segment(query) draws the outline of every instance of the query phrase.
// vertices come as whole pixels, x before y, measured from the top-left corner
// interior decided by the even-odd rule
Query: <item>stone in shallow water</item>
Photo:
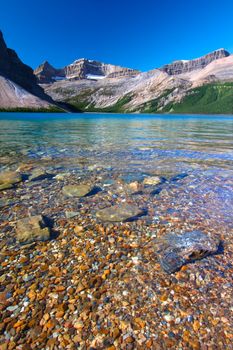
[[[117,205],[102,209],[96,212],[96,217],[104,221],[116,222],[120,222],[132,219],[137,217],[143,215],[143,210],[142,210],[137,207],[133,205],[123,204],[119,204],[121,205]]]
[[[162,181],[162,179],[158,176],[150,176],[152,177],[147,177],[143,180],[143,184],[146,185],[157,185],[161,183]]]
[[[62,190],[64,195],[68,196],[69,197],[83,197],[87,195],[91,192],[93,188],[91,185],[87,185],[83,184],[84,185],[70,185],[64,186]]]
[[[0,189],[12,188],[12,184],[13,185],[22,181],[22,175],[17,172],[9,171],[5,171],[7,172],[1,172],[0,175],[0,185],[2,188]],[[6,186],[9,185],[9,187]],[[10,186],[11,184],[11,187]],[[5,188],[4,187],[5,185]]]
[[[38,216],[34,216],[27,218],[22,219],[17,221],[16,230],[16,236],[18,241],[23,244],[27,244],[36,241],[44,241],[49,240],[50,236],[50,231],[45,222],[43,217],[40,215],[36,215]]]
[[[178,270],[185,264],[195,260],[203,258],[208,255],[215,253],[218,249],[219,245],[219,241],[200,231],[194,231],[190,232],[187,232],[183,234],[169,234],[161,238],[157,241],[158,247],[157,253],[160,264],[163,270],[168,273],[172,273]]]
[[[35,169],[34,169],[29,177],[29,180],[32,181],[37,181],[42,180],[46,178],[52,178],[54,175],[50,173],[48,173],[45,169],[39,168]]]
[[[66,218],[69,219],[70,219],[77,216],[78,214],[79,216],[79,212],[71,211],[66,211],[65,214]]]
[[[0,191],[3,190],[10,189],[14,187],[13,184],[7,183],[3,183],[5,184],[1,184],[0,187]]]

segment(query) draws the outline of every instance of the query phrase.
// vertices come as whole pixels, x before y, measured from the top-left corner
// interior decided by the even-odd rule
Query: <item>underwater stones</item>
[[[55,175],[48,173],[45,169],[39,168],[35,168],[37,169],[34,169],[29,177],[30,182],[31,181],[35,181],[42,180],[46,178],[51,178]]]
[[[16,228],[16,237],[19,242],[23,244],[26,244],[31,243],[35,241],[44,241],[49,240],[50,236],[50,231],[45,222],[43,217],[41,215],[37,215],[31,217],[22,219],[17,221]]]
[[[185,264],[205,257],[216,252],[219,246],[219,241],[200,231],[194,231],[190,232],[186,232],[183,234],[170,234],[166,235],[162,238],[157,241],[158,247],[157,253],[160,264],[163,270],[168,273],[172,273],[178,270]]]
[[[14,184],[18,183],[22,181],[22,177],[20,173],[11,171],[7,171],[5,172],[1,172],[0,175],[0,190],[9,189],[7,188],[12,188]]]
[[[157,185],[161,183],[162,183],[162,179],[158,176],[152,176],[144,178],[143,183],[145,185]]]
[[[142,210],[137,207],[133,205],[126,204],[124,203],[125,204],[116,205],[102,209],[96,212],[96,217],[102,220],[102,221],[119,222],[130,220],[131,220],[138,217],[139,216],[143,215],[143,210]]]
[[[87,195],[92,191],[93,187],[94,186],[84,184],[82,185],[68,185],[63,187],[62,191],[65,196],[70,197],[83,197]]]

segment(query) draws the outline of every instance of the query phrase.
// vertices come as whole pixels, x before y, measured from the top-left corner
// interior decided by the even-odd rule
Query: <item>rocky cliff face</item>
[[[217,60],[221,58],[227,57],[231,54],[224,49],[219,49],[199,58],[192,60],[184,61],[186,60],[174,61],[173,63],[165,65],[160,69],[170,75],[175,75],[182,74],[193,71],[193,70],[202,69],[208,65],[210,63],[215,60]]]
[[[15,51],[8,48],[4,40],[2,32],[0,30],[0,109],[7,110],[15,109],[19,108],[36,110],[41,109],[51,110],[54,106],[55,103],[50,96],[45,94],[44,90],[37,84],[37,80],[32,69],[21,61]]]
[[[76,80],[87,79],[96,80],[107,77],[111,78],[130,77],[135,76],[141,72],[133,69],[127,68],[122,67],[91,60],[85,59],[79,59],[61,69],[56,69],[47,62],[44,63],[36,69],[34,71],[35,76],[37,77],[37,81],[42,84],[45,83],[52,83],[59,80]]]
[[[84,79],[88,78],[91,79],[95,79],[107,77],[111,77],[136,76],[140,72],[133,69],[125,68],[118,66],[113,65],[91,60],[84,59],[80,59],[69,65],[64,68],[67,79]]]
[[[6,44],[4,40],[2,32],[0,30],[0,75],[8,79],[17,84],[24,89],[32,94],[49,101],[52,99],[46,95],[41,87],[37,85],[37,81],[32,69],[21,61],[15,51],[11,49],[7,48]]]

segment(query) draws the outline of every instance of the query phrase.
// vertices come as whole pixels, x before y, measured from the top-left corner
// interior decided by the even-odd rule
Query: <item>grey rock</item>
[[[65,214],[66,218],[69,219],[74,217],[78,215],[80,213],[78,212],[70,211],[66,211]]]
[[[33,170],[30,176],[29,175],[29,180],[32,181],[37,181],[42,180],[46,178],[52,178],[54,175],[50,173],[49,173],[44,169],[40,168],[36,168],[38,169]]]
[[[37,215],[31,217],[22,219],[17,221],[16,226],[16,237],[19,242],[23,244],[26,244],[31,243],[37,241],[45,241],[50,239],[50,230],[47,226],[45,222],[43,217],[41,215]]]
[[[211,254],[215,253],[218,249],[219,245],[219,241],[200,231],[193,231],[191,232],[186,232],[180,235],[176,234],[169,234],[161,238],[156,241],[157,249],[157,253],[159,262],[163,270],[168,273],[172,273],[179,270],[183,265],[196,260],[201,259]]]
[[[143,210],[142,210],[137,207],[133,205],[125,204],[119,204],[121,205],[117,205],[102,209],[96,212],[96,217],[102,220],[102,221],[113,222],[120,222],[132,219],[143,214]]]
[[[7,184],[13,184],[11,185],[18,183],[22,181],[22,177],[20,173],[11,171],[7,171],[5,172],[1,172],[0,175],[0,185]]]
[[[219,49],[199,58],[192,60],[186,60],[188,61],[180,60],[176,61],[170,64],[166,65],[161,68],[161,70],[169,74],[170,75],[175,75],[190,72],[194,70],[201,69],[205,67],[210,63],[215,60],[222,58],[227,57],[231,54],[224,49]]]
[[[70,185],[64,186],[62,190],[64,195],[68,197],[83,197],[87,195],[92,191],[93,187],[94,186],[84,184],[82,185]]]
[[[8,311],[12,312],[18,309],[20,307],[17,305],[13,306],[10,306],[6,308]]]

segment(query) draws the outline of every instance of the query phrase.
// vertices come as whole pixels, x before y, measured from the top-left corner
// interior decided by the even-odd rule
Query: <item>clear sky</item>
[[[0,0],[0,28],[3,32],[8,46],[16,50],[22,60],[34,68],[45,60],[47,60],[56,67],[61,67],[83,57],[143,70],[153,69],[176,59],[189,59],[197,57],[216,49],[223,47],[233,52],[233,0],[119,0]]]

